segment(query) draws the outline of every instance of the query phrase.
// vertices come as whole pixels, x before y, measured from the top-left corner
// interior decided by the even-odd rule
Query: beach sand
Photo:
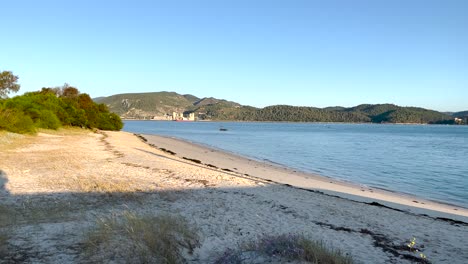
[[[468,258],[468,219],[466,209],[431,202],[380,190],[343,183],[327,178],[297,172],[265,163],[255,161],[175,139],[146,135],[138,137],[127,132],[106,132],[94,133],[74,130],[54,133],[45,132],[35,136],[23,136],[6,133],[0,134],[0,211],[0,231],[8,235],[7,243],[0,250],[0,263],[20,262],[29,263],[79,263],[90,261],[83,254],[82,245],[86,232],[95,225],[96,219],[129,211],[142,214],[172,213],[182,215],[196,227],[200,235],[200,246],[187,256],[188,263],[210,263],[227,248],[234,248],[243,242],[267,234],[302,234],[348,254],[358,263],[413,263],[419,260],[419,255],[409,251],[406,245],[414,236],[418,248],[433,263],[464,263]]]
[[[436,202],[405,194],[397,193],[372,187],[362,186],[333,179],[313,174],[301,172],[264,161],[265,162],[247,158],[224,151],[206,146],[170,137],[151,135],[142,135],[148,142],[158,148],[174,152],[177,157],[195,160],[205,165],[214,166],[219,169],[244,175],[254,176],[263,179],[304,189],[321,191],[325,194],[333,195],[357,201],[365,202],[369,203],[374,202],[397,209],[420,214],[426,214],[436,217],[447,217],[462,221],[466,221],[468,216],[468,209],[453,205]]]

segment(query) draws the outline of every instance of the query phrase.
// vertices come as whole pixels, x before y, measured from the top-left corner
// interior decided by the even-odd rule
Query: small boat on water
[[[220,127],[222,128],[219,128],[219,131],[228,131],[228,129],[224,128]]]

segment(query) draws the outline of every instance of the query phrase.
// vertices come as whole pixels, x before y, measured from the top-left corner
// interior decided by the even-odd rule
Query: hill
[[[422,108],[412,107],[402,107],[392,104],[378,104],[374,105],[368,104],[363,104],[358,106],[349,108],[344,110],[348,112],[359,113],[368,116],[373,123],[438,123],[449,122],[452,118],[448,115],[435,111]]]
[[[450,114],[454,117],[464,117],[468,116],[468,111],[462,111],[461,112],[457,112]]]
[[[95,98],[97,102],[106,104],[110,110],[128,119],[170,119],[172,112],[194,113],[199,120],[246,121],[275,121],[298,122],[327,122],[390,123],[417,123],[454,124],[453,117],[447,114],[427,109],[415,107],[403,107],[392,104],[363,104],[349,108],[337,106],[324,108],[291,106],[287,105],[277,105],[260,108],[245,106],[235,102],[210,97],[206,98],[199,98],[193,95],[183,95],[173,92],[157,92],[153,93],[140,93],[120,94],[102,98]]]
[[[106,104],[109,108],[112,111],[124,118],[139,119],[144,119],[157,117],[159,119],[164,119],[174,111],[179,112],[183,112],[187,109],[193,106],[194,103],[200,100],[200,99],[192,95],[181,95],[174,92],[155,92],[151,93],[134,93],[111,95],[113,96],[96,98],[95,102]]]

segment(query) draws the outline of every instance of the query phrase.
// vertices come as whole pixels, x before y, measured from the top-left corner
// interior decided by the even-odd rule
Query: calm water
[[[377,125],[367,124],[333,124],[299,123],[188,122],[138,121],[126,121],[124,130],[129,132],[172,136],[207,145],[260,160],[265,160],[303,171],[370,186],[411,194],[425,198],[441,201],[468,207],[468,126]],[[221,127],[228,129],[228,131],[219,131]]]

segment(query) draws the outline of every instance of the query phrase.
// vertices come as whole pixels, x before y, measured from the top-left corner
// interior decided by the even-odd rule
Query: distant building
[[[173,112],[172,116],[172,120],[175,121],[195,121],[195,113],[193,112],[189,113],[184,115],[183,113]]]
[[[152,120],[173,120],[173,116],[172,116],[168,114],[163,114],[165,115],[158,115],[153,117]]]
[[[468,124],[468,116],[464,116],[462,117],[456,117],[454,118],[454,122],[457,124]]]
[[[187,115],[185,115],[184,120],[193,121],[195,121],[195,113],[192,112]]]
[[[183,120],[183,115],[181,113],[173,112],[172,116],[172,120],[174,121]]]

